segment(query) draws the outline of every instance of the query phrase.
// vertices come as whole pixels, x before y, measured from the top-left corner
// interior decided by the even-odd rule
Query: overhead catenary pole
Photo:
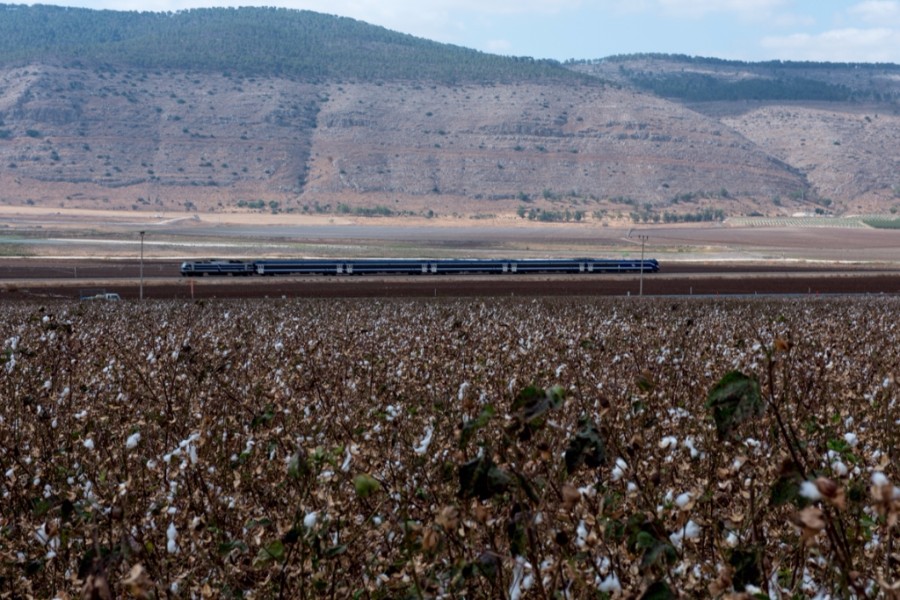
[[[645,243],[649,236],[643,234],[638,236],[641,241],[641,254],[640,275],[639,292],[639,296],[643,296],[643,286],[644,264],[644,255]]]
[[[142,302],[144,295],[144,270],[143,266],[144,250],[144,241],[145,231],[139,231],[140,237],[140,288],[139,297]]]

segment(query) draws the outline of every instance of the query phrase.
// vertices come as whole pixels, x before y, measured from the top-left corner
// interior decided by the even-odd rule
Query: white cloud
[[[786,4],[785,0],[657,0],[660,9],[671,16],[679,16],[699,18],[714,13],[735,13],[747,17],[761,17],[772,13]]]
[[[828,61],[837,62],[900,62],[900,30],[885,28],[862,29],[858,28],[847,28],[827,31],[817,34],[796,34],[778,37],[774,36],[764,38],[761,42],[762,47],[771,51],[773,57],[788,60]]]
[[[868,0],[855,5],[847,10],[848,14],[869,23],[876,23],[880,25],[884,25],[890,22],[900,22],[900,1],[894,0]]]

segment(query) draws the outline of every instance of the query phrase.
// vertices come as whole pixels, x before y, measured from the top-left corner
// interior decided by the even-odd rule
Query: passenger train
[[[657,259],[596,259],[592,258],[534,259],[382,259],[275,259],[253,260],[204,260],[183,262],[180,268],[181,276],[247,276],[270,275],[407,275],[430,274],[474,274],[595,273],[600,274],[623,273],[652,273],[660,271]]]

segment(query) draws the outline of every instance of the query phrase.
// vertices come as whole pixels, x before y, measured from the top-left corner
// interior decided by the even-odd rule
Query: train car
[[[352,275],[372,275],[376,274],[389,275],[410,275],[425,274],[429,272],[432,261],[417,259],[356,259],[344,261],[344,273]]]
[[[225,260],[209,259],[211,260],[193,261],[187,261],[182,263],[180,270],[182,276],[207,276],[211,275],[220,276],[246,276],[255,274],[255,267],[253,262],[237,260]]]
[[[313,275],[317,274],[328,275],[335,275],[344,273],[344,261],[332,259],[323,259],[281,260],[274,259],[270,260],[258,260],[253,262],[255,273],[259,275],[283,275],[290,274]]]
[[[436,259],[429,262],[429,272],[437,274],[500,274],[508,272],[510,261],[501,259]]]

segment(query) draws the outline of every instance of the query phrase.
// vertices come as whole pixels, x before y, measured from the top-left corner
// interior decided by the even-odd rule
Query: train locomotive
[[[180,271],[182,276],[261,276],[287,275],[384,275],[469,274],[525,274],[548,273],[578,274],[653,273],[660,271],[657,259],[604,259],[586,258],[522,259],[374,259],[310,259],[208,260],[186,261],[181,264]]]

